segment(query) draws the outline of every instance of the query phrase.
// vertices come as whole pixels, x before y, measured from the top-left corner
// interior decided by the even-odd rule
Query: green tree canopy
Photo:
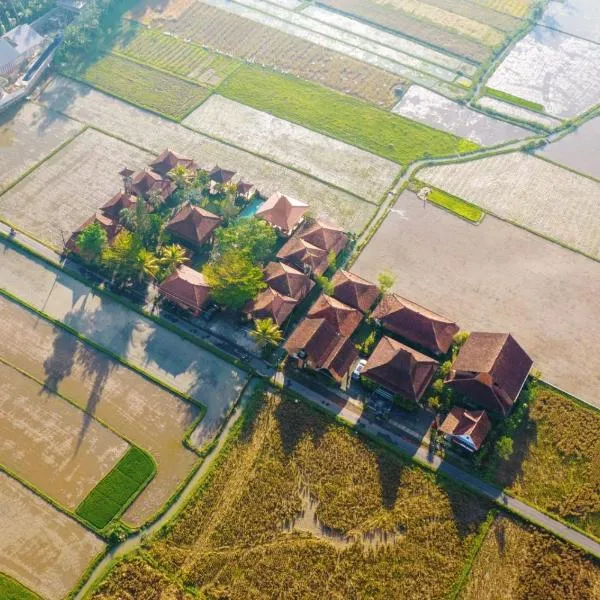
[[[108,242],[107,232],[98,223],[94,223],[87,226],[79,235],[76,243],[80,254],[85,261],[90,262],[95,262],[100,259],[103,251],[106,247]]]
[[[215,233],[215,240],[217,249],[221,253],[225,252],[230,249],[234,249],[248,253],[253,260],[261,263],[265,261],[272,255],[277,239],[277,235],[274,229],[268,225],[265,221],[255,218],[243,218],[236,221],[228,226],[217,229]]]
[[[122,230],[115,238],[111,246],[106,247],[102,255],[102,263],[106,269],[110,271],[114,279],[122,283],[135,276],[137,270],[136,263],[138,254],[142,247],[138,239],[129,231]]]
[[[177,244],[172,244],[162,247],[161,252],[160,262],[164,267],[167,274],[171,274],[181,265],[189,261],[184,248]]]
[[[269,346],[276,346],[282,341],[283,335],[280,329],[271,317],[263,319],[257,319],[254,324],[255,328],[250,334],[260,348],[265,348]]]
[[[266,287],[261,269],[253,263],[247,252],[232,248],[224,252],[205,266],[203,273],[212,290],[212,296],[215,302],[234,310],[239,310],[250,300],[254,299],[258,293]]]
[[[379,291],[383,294],[385,294],[389,292],[393,286],[395,282],[395,277],[392,273],[385,271],[380,272],[377,278]]]
[[[513,439],[507,436],[503,436],[498,439],[496,446],[496,451],[500,459],[504,461],[508,461],[512,455],[514,450],[513,447]]]

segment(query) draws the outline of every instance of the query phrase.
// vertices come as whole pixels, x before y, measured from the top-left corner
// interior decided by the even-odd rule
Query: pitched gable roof
[[[161,175],[151,170],[143,170],[136,173],[131,180],[131,191],[138,196],[147,196],[154,192],[158,193],[164,201],[175,189],[175,184],[171,181],[162,177]]]
[[[99,209],[107,216],[114,219],[118,219],[120,214],[121,210],[129,208],[136,204],[137,199],[136,196],[121,191],[116,194]]]
[[[532,360],[510,334],[500,333],[473,332],[459,351],[447,381],[477,402],[493,410],[499,410],[506,414],[517,398],[525,382],[533,364]]]
[[[296,236],[292,236],[279,251],[276,256],[280,259],[296,265],[310,268],[312,272],[317,275],[321,275],[328,269],[328,254],[326,250],[319,248]]]
[[[288,296],[294,298],[299,301],[306,297],[310,292],[315,284],[307,275],[291,266],[281,262],[269,262],[264,270],[265,281],[269,286],[284,296]]]
[[[386,294],[372,313],[373,318],[380,320],[385,329],[434,353],[445,354],[449,349],[453,341],[453,337],[459,330],[458,325],[450,320],[396,294]]]
[[[348,238],[342,229],[336,226],[318,220],[299,231],[297,235],[303,240],[311,244],[328,252],[332,251],[337,255],[344,249],[348,242]]]
[[[212,182],[224,184],[229,182],[233,178],[236,173],[233,171],[223,169],[216,164],[209,172],[209,178]]]
[[[306,316],[313,318],[324,318],[329,324],[333,326],[336,332],[346,337],[351,335],[356,329],[362,320],[362,314],[357,310],[347,305],[332,297],[321,294]]]
[[[284,195],[277,191],[269,197],[259,208],[256,212],[256,216],[263,219],[284,233],[289,234],[298,224],[309,207],[306,203]]]
[[[278,325],[282,325],[287,319],[297,304],[297,300],[291,297],[283,295],[269,287],[262,292],[252,301],[248,303],[244,309],[244,313],[253,319],[259,319],[270,318]]]
[[[333,296],[342,302],[359,310],[365,313],[371,308],[379,295],[379,291],[376,285],[348,271],[342,270],[338,270],[331,281],[334,287]]]
[[[159,291],[170,300],[177,304],[182,305],[194,311],[198,311],[205,305],[209,298],[210,292],[210,287],[201,273],[183,264],[173,273],[164,280],[159,287]]]
[[[417,401],[421,398],[432,378],[438,366],[438,362],[384,335],[370,357],[362,374],[394,393],[398,394],[407,399]]]
[[[195,171],[197,168],[193,159],[183,155],[171,149],[166,149],[152,162],[150,164],[150,168],[161,175],[166,176],[169,171],[180,165],[191,171]]]
[[[222,218],[204,209],[190,205],[186,205],[177,212],[169,221],[165,227],[166,230],[188,242],[198,246],[207,242],[215,229],[221,224]]]
[[[485,410],[471,411],[456,405],[445,418],[439,429],[444,433],[454,436],[469,436],[476,450],[480,448],[491,427],[491,423]]]
[[[69,238],[65,243],[65,248],[72,250],[77,250],[77,239],[82,232],[89,226],[93,224],[98,224],[106,232],[108,241],[112,241],[119,231],[120,231],[121,227],[118,221],[106,215],[101,212],[97,212],[85,221],[76,229],[72,233]]]

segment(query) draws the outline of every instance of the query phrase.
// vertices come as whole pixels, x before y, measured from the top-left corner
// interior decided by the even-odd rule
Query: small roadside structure
[[[369,311],[379,296],[379,291],[376,285],[348,271],[342,270],[338,270],[330,282],[334,285],[333,296],[342,302],[364,313]]]
[[[321,294],[317,300],[313,305],[307,315],[308,318],[321,318],[326,320],[334,328],[336,332],[346,337],[350,336],[357,328],[362,320],[363,316],[359,311],[349,306],[330,296]]]
[[[122,191],[121,190],[100,208],[101,212],[108,217],[118,221],[121,210],[130,208],[136,204],[137,197],[131,194],[128,194]]]
[[[107,233],[107,240],[109,244],[113,241],[117,234],[122,229],[118,221],[100,212],[96,212],[93,216],[89,218],[73,232],[65,244],[65,249],[77,252],[77,240],[80,234],[89,226],[93,224],[98,224]]]
[[[303,300],[310,292],[315,284],[305,273],[283,262],[269,262],[264,269],[264,278],[268,286],[281,294],[295,299],[299,301]]]
[[[165,201],[176,189],[175,184],[169,179],[151,170],[146,169],[138,172],[131,176],[123,176],[125,180],[125,192],[140,197],[148,198],[151,194],[156,194],[160,197],[161,201]],[[128,169],[120,172],[122,174],[128,172]]]
[[[533,364],[532,360],[511,334],[505,333],[473,332],[461,348],[445,383],[461,394],[467,396],[474,404],[506,416],[517,399],[526,381]]]
[[[237,197],[249,202],[255,197],[257,193],[257,189],[255,185],[249,182],[241,180],[236,184],[236,193]]]
[[[19,69],[33,54],[40,49],[45,42],[45,38],[38,34],[34,28],[27,24],[22,24],[9,31],[5,35],[0,38],[0,75],[9,75]]]
[[[182,166],[192,173],[196,172],[198,168],[195,162],[192,158],[183,155],[171,149],[165,149],[149,166],[153,171],[164,177],[173,169],[179,166]]]
[[[390,293],[383,297],[371,315],[384,329],[437,355],[447,354],[452,344],[453,337],[459,330],[458,325],[454,322],[394,293]]]
[[[185,265],[182,265],[162,282],[159,287],[159,293],[172,303],[182,308],[191,312],[194,316],[198,316],[209,300],[210,296],[210,287],[201,273]]]
[[[352,367],[358,358],[358,353],[351,339],[338,333],[330,323],[322,318],[304,318],[290,336],[284,346],[289,355],[297,359],[299,366],[326,373],[339,383],[347,381]]]
[[[292,236],[277,253],[277,258],[301,269],[308,274],[321,275],[328,269],[328,254],[326,250],[319,248],[296,236]]]
[[[289,237],[302,221],[305,214],[309,207],[309,205],[303,202],[287,196],[279,192],[275,192],[262,204],[256,212],[256,217],[263,219],[273,227],[284,237]]]
[[[437,361],[389,337],[383,336],[370,357],[362,374],[395,395],[398,395],[407,400],[418,402],[423,395],[431,381],[439,365]]]
[[[168,222],[165,227],[165,230],[187,243],[197,247],[201,246],[212,241],[214,230],[222,224],[222,218],[204,209],[190,205],[186,205],[177,212]]]
[[[491,428],[491,422],[485,410],[470,411],[461,407],[455,406],[446,417],[440,426],[439,431],[443,433],[446,437],[458,445],[471,452],[479,450],[487,435]]]
[[[291,297],[283,295],[269,287],[262,292],[252,301],[245,306],[243,313],[248,320],[253,320],[271,318],[279,327],[286,321],[297,304],[297,300]]]

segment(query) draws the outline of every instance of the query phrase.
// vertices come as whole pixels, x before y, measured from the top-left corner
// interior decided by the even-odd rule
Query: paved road
[[[450,464],[430,452],[428,448],[414,443],[410,438],[399,435],[366,417],[355,403],[336,392],[315,386],[308,387],[295,380],[286,377],[279,372],[275,376],[278,381],[304,398],[317,404],[362,430],[382,438],[427,467],[469,487],[505,508],[510,510],[565,539],[583,548],[593,555],[600,557],[600,544],[526,504],[505,494],[501,490]],[[22,234],[18,234],[18,241],[43,255],[53,262],[57,262],[57,255],[45,247],[41,247]],[[274,376],[273,368],[252,358],[252,365],[266,376]],[[131,318],[140,318],[132,312]],[[32,265],[37,264],[33,259],[29,259]],[[5,227],[0,223],[0,232]],[[87,293],[92,293],[88,288]]]

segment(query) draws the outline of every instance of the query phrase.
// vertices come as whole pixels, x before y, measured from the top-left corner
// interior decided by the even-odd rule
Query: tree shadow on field
[[[78,347],[78,342],[75,336],[62,329],[57,329],[53,342],[52,354],[44,361],[43,366],[45,374],[44,386],[52,392],[58,392],[60,384],[63,380],[71,375],[75,361],[75,357]]]
[[[403,470],[407,466],[404,462],[393,456],[388,452],[377,449],[375,454],[378,465],[378,470],[382,494],[383,506],[389,510],[393,509],[396,503]]]

